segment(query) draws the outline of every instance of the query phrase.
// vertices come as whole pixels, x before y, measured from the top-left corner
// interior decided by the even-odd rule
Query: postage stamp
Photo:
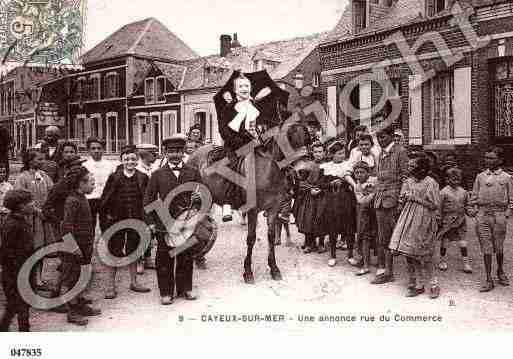
[[[3,64],[8,61],[55,64],[60,63],[76,63],[83,43],[85,24],[86,0],[0,0],[0,55]]]

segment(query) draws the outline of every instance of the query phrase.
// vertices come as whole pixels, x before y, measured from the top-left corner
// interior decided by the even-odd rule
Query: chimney
[[[241,45],[239,41],[238,40],[238,35],[239,34],[235,33],[233,35],[233,40],[231,44],[231,48],[236,48],[241,47]]]
[[[231,52],[231,36],[226,34],[224,34],[220,36],[220,55],[221,57],[225,57],[227,55]]]

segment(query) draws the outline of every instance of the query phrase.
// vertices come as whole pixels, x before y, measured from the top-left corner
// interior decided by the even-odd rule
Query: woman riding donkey
[[[241,157],[235,152],[255,139],[263,143],[262,136],[265,131],[282,123],[280,106],[286,107],[288,100],[288,93],[277,86],[265,71],[245,74],[239,71],[235,71],[221,90],[216,94],[214,98],[218,119],[219,131],[224,143],[224,147],[227,156],[230,160],[230,167],[235,168]],[[223,203],[223,221],[232,221],[231,203],[237,194],[233,189],[227,194],[227,203]]]
[[[305,148],[310,144],[310,137],[306,127],[300,124],[287,124],[279,127],[280,132],[278,140],[269,142],[272,146],[265,145],[254,153],[241,153],[246,149],[241,147],[251,143],[258,145],[257,137],[262,142],[262,131],[281,123],[280,109],[287,104],[288,94],[277,87],[265,71],[241,76],[240,72],[235,72],[228,82],[214,98],[219,121],[219,130],[223,139],[231,168],[222,167],[222,157],[213,145],[202,146],[191,155],[187,163],[191,166],[199,169],[203,182],[210,190],[214,203],[221,205],[231,204],[237,207],[246,204],[248,228],[247,241],[247,253],[244,262],[244,279],[246,283],[254,283],[254,276],[252,270],[252,253],[256,240],[257,215],[261,211],[267,212],[268,263],[272,278],[278,280],[282,278],[275,256],[276,221],[283,203],[290,200],[288,193],[291,187],[285,171],[280,168],[279,161],[284,160],[286,149],[281,151],[277,149],[282,139],[287,141],[294,153],[293,169],[307,161],[302,158],[296,158],[297,150]],[[234,181],[240,184],[241,190],[237,189]],[[211,164],[218,158],[217,164]],[[246,161],[239,161],[242,156]]]

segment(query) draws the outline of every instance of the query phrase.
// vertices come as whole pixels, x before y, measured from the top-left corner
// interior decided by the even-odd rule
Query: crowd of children
[[[435,253],[439,247],[438,270],[448,270],[447,252],[453,243],[457,243],[461,254],[461,270],[466,273],[472,272],[467,240],[467,218],[474,217],[486,275],[479,291],[484,292],[493,290],[496,282],[504,286],[510,285],[504,269],[504,244],[507,220],[513,208],[513,181],[511,176],[501,169],[501,152],[497,149],[489,149],[484,156],[484,171],[478,174],[471,191],[464,190],[462,173],[453,155],[448,155],[442,165],[438,167],[436,154],[421,152],[409,152],[401,145],[401,133],[384,128],[374,138],[363,128],[358,128],[358,136],[349,145],[343,140],[334,140],[323,143],[316,141],[311,147],[312,159],[300,173],[294,187],[292,211],[298,231],[306,236],[302,247],[304,254],[329,252],[327,263],[331,268],[337,265],[337,249],[347,249],[347,262],[358,268],[355,275],[364,276],[371,272],[373,256],[377,256],[376,276],[371,283],[382,284],[394,281],[393,262],[395,256],[403,256],[407,262],[408,282],[405,296],[414,297],[426,292],[434,299],[440,295],[441,285],[436,274]],[[7,300],[7,306],[0,321],[0,331],[7,331],[14,316],[18,315],[19,330],[29,331],[29,306],[19,295],[16,280],[23,264],[38,248],[53,243],[66,234],[72,234],[81,250],[79,254],[59,254],[61,262],[54,290],[56,296],[74,287],[80,275],[80,267],[91,264],[96,226],[102,232],[117,222],[128,219],[145,220],[144,207],[147,202],[164,196],[183,181],[192,180],[199,181],[199,174],[186,166],[186,157],[194,152],[198,144],[196,140],[170,139],[165,145],[167,161],[158,166],[152,149],[136,149],[133,145],[124,148],[118,165],[103,158],[103,142],[92,137],[87,143],[89,160],[81,160],[73,143],[64,142],[50,154],[57,165],[49,165],[48,148],[31,149],[24,154],[22,171],[11,186],[5,168],[0,167],[0,263],[2,267],[2,284]],[[169,283],[173,265],[164,254],[169,249],[163,229],[155,222],[154,238],[157,242],[157,276],[163,304],[168,305],[173,302],[175,283]],[[87,324],[86,317],[100,315],[101,311],[93,307],[86,290],[55,311],[67,313],[69,322],[79,325]],[[192,292],[192,259],[179,257],[176,262],[176,293],[188,300],[196,299]],[[116,257],[129,256],[138,247],[139,238],[132,230],[118,231],[108,243],[109,252]],[[137,273],[142,274],[144,268],[154,268],[149,248],[139,261],[129,265],[130,290],[143,294],[151,290],[138,282]],[[31,283],[36,290],[49,290],[50,285],[43,280],[43,259],[32,272]],[[105,299],[117,297],[116,268],[109,267]],[[493,255],[497,263],[497,280],[492,277]],[[205,266],[204,258],[197,264]],[[52,169],[50,176],[45,169]]]
[[[475,218],[475,229],[482,253],[486,277],[479,291],[484,292],[492,290],[495,284],[492,274],[492,258],[494,253],[497,261],[497,283],[506,286],[510,283],[503,267],[504,260],[503,251],[507,220],[513,207],[513,178],[501,169],[501,151],[496,148],[486,151],[484,158],[485,170],[477,175],[472,191],[464,190],[463,175],[453,153],[447,154],[444,163],[439,166],[437,157],[433,152],[408,151],[401,145],[401,133],[386,129],[377,134],[377,140],[362,128],[357,128],[359,137],[347,146],[343,140],[330,140],[325,143],[315,142],[310,149],[312,161],[298,174],[299,180],[295,191],[293,211],[298,231],[306,236],[302,248],[304,253],[325,253],[325,238],[329,240],[328,266],[336,266],[337,249],[347,249],[347,261],[358,269],[355,274],[361,276],[370,274],[373,253],[378,257],[376,276],[371,283],[382,284],[393,281],[393,257],[405,256],[409,278],[406,295],[412,297],[427,292],[432,299],[439,297],[441,289],[435,270],[448,271],[447,252],[455,242],[461,254],[461,270],[466,273],[473,273],[467,242],[467,217]],[[439,249],[438,266],[435,262],[435,252]]]
[[[95,246],[99,254],[107,249],[111,256],[118,259],[130,256],[139,247],[140,237],[134,229],[117,230],[108,240],[103,238],[97,243],[96,229],[102,234],[123,220],[145,221],[147,217],[144,209],[150,196],[165,199],[159,192],[163,189],[156,179],[166,184],[167,191],[171,191],[182,182],[200,181],[199,173],[187,166],[185,153],[186,139],[177,135],[164,141],[163,145],[166,152],[166,162],[156,163],[156,146],[138,148],[132,144],[124,147],[118,161],[104,158],[104,142],[94,136],[87,140],[88,160],[81,160],[74,142],[61,142],[49,153],[47,144],[29,149],[23,155],[23,168],[11,185],[5,168],[0,167],[0,264],[2,268],[2,284],[7,300],[7,306],[0,320],[0,331],[7,331],[14,316],[18,315],[19,331],[30,330],[28,314],[30,305],[23,300],[17,287],[17,278],[22,266],[38,249],[61,240],[64,236],[71,234],[79,249],[73,253],[58,252],[37,262],[31,273],[30,282],[32,289],[41,295],[52,297],[60,297],[75,288],[83,267],[91,264]],[[174,279],[168,278],[171,271],[174,277],[174,261],[165,264],[166,269],[159,268],[152,259],[151,251],[154,243],[149,243],[145,253],[128,265],[130,277],[129,290],[139,293],[148,293],[151,289],[142,285],[138,277],[146,269],[156,269],[163,304],[168,305],[173,302],[175,287]],[[50,310],[67,314],[68,322],[82,326],[88,324],[88,317],[101,315],[101,310],[93,306],[90,286],[95,278],[91,278],[87,286],[70,300]],[[177,295],[193,301],[196,297],[192,293],[192,259],[185,253],[178,256],[176,275]],[[105,299],[117,298],[118,286],[116,275],[120,264],[106,265]],[[46,258],[58,258],[60,263],[52,283],[44,281]],[[152,229],[151,242],[157,241],[161,266],[170,249],[162,234],[159,238]],[[189,141],[187,155],[191,154],[198,146],[195,141]],[[197,265],[205,267],[204,258],[198,260]],[[193,194],[179,202],[183,206]],[[172,201],[170,209],[177,207]]]

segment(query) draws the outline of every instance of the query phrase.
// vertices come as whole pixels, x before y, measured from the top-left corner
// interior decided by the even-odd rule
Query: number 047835
[[[32,357],[41,357],[42,355],[42,349],[40,348],[11,348],[10,351],[10,358],[23,357],[27,358]]]

